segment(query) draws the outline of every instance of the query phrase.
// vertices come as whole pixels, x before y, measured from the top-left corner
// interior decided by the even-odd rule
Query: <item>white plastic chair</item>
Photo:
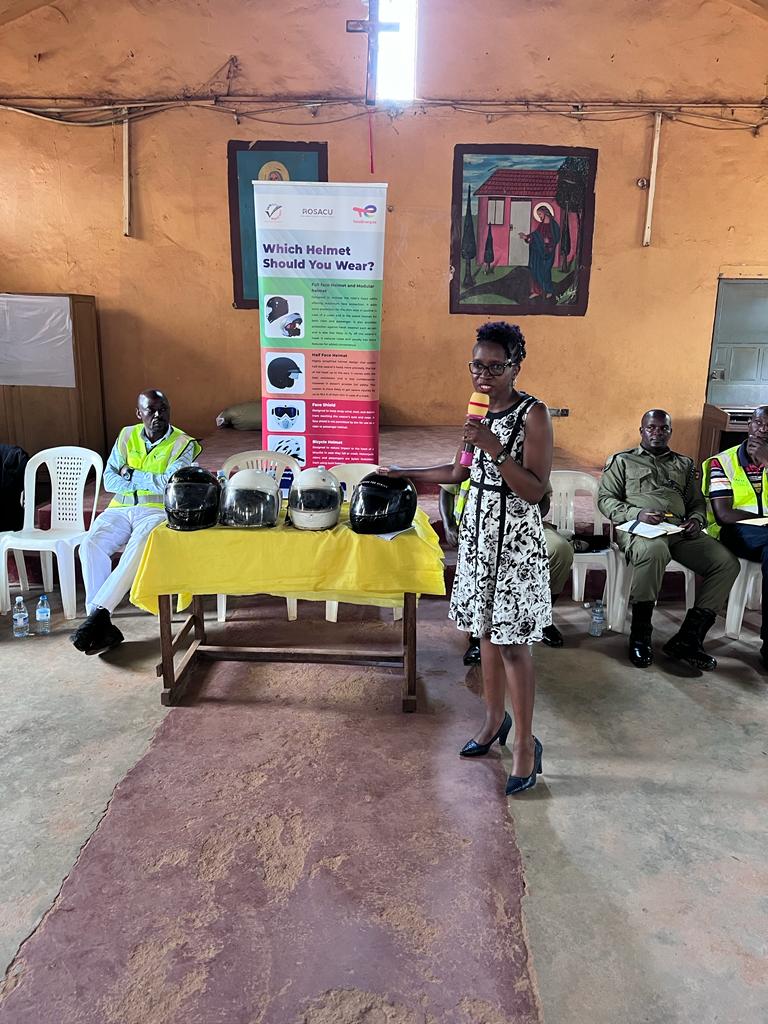
[[[573,533],[575,529],[575,499],[578,492],[585,493],[591,497],[593,530],[596,535],[602,535],[605,521],[597,506],[598,480],[586,472],[559,470],[549,474],[552,490],[549,519],[556,529]],[[587,572],[591,567],[605,571],[605,584],[602,601],[609,610],[616,578],[616,565],[613,551],[609,548],[603,551],[574,553],[572,573],[572,596],[574,601],[583,601]]]
[[[287,469],[295,476],[300,472],[300,465],[296,460],[286,454],[264,450],[252,450],[230,456],[222,466],[223,473],[228,477],[235,471],[239,469],[253,469],[273,475],[278,483]]]
[[[345,489],[344,500],[349,501],[354,487],[367,475],[377,471],[379,465],[358,463],[356,464],[338,464],[329,469],[334,474]],[[326,621],[337,623],[339,601],[326,601]],[[394,621],[401,620],[403,613],[403,607],[392,608]]]
[[[754,562],[739,558],[740,571],[729,595],[726,611],[725,635],[732,639],[740,639],[743,618],[746,606],[758,607],[760,603],[762,569],[760,562]],[[754,595],[754,604],[749,601]]]
[[[631,564],[627,564],[625,556],[614,544],[614,554],[616,569],[616,581],[614,587],[614,596],[609,609],[609,628],[617,632],[624,632],[633,576],[633,568]],[[679,563],[673,560],[666,565],[665,572],[682,572],[685,579],[685,595],[686,611],[691,609],[695,602],[695,573]]]
[[[53,568],[52,555],[56,555],[62,601],[65,619],[76,618],[75,551],[94,519],[103,471],[103,462],[100,455],[87,449],[73,446],[62,446],[45,450],[32,457],[26,465],[24,481],[24,521],[22,530],[0,534],[0,612],[10,611],[10,594],[7,566],[8,551],[40,551],[44,589],[49,593],[53,587]],[[51,481],[51,521],[49,530],[35,528],[36,473],[43,464],[48,468]],[[92,469],[96,477],[93,504],[87,524],[84,517],[84,494],[86,481]]]
[[[300,464],[291,457],[281,453],[264,450],[252,450],[230,456],[223,464],[222,471],[227,478],[235,471],[241,469],[253,469],[267,473],[275,478],[279,486],[285,472],[290,471],[294,478],[300,471]],[[227,596],[223,594],[217,594],[217,621],[222,622],[226,621],[227,605]],[[286,598],[288,619],[292,621],[298,618],[298,603],[296,598]]]
[[[378,465],[370,464],[359,463],[355,464],[339,464],[329,468],[339,481],[344,490],[344,500],[349,501],[354,488],[365,476],[378,470]]]

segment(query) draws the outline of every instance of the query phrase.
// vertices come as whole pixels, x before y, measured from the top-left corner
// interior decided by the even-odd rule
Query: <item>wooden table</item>
[[[172,594],[160,595],[158,599],[161,648],[161,662],[156,666],[157,675],[163,679],[161,704],[168,706],[178,703],[185,691],[188,681],[188,671],[201,658],[240,661],[345,664],[380,667],[401,667],[404,675],[403,682],[402,711],[413,712],[417,710],[416,682],[417,608],[416,594],[404,593],[402,632],[402,651],[390,654],[379,651],[354,647],[336,647],[332,648],[233,646],[208,644],[203,609],[203,595],[193,595],[191,611],[174,636],[172,618]],[[194,637],[177,664],[175,655],[190,632]]]
[[[416,710],[416,606],[418,594],[445,595],[442,551],[424,510],[418,509],[411,530],[390,540],[357,534],[349,528],[346,504],[337,527],[324,531],[299,531],[286,525],[283,515],[275,529],[241,530],[218,527],[192,532],[173,531],[163,523],[150,534],[131,590],[132,603],[160,617],[161,661],[156,670],[163,680],[162,704],[177,704],[188,681],[188,669],[201,658],[271,662],[300,662],[397,667],[404,673],[403,711]],[[403,609],[401,645],[383,650],[361,646],[268,646],[256,636],[252,647],[208,643],[203,612],[203,597],[216,594],[241,595],[263,594],[316,601],[330,601]],[[171,595],[179,595],[179,607],[191,610],[174,635],[171,611]]]

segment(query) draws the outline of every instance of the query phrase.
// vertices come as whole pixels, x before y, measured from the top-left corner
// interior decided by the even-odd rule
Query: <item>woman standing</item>
[[[470,475],[470,491],[461,520],[457,568],[449,613],[459,628],[480,638],[485,718],[478,732],[459,752],[464,757],[484,756],[497,739],[503,746],[513,723],[505,709],[505,692],[509,693],[514,718],[513,771],[505,787],[508,795],[532,788],[542,768],[542,746],[532,733],[535,684],[531,644],[542,639],[542,630],[551,623],[548,558],[538,504],[547,490],[552,458],[552,429],[547,408],[535,398],[516,389],[516,379],[526,353],[524,337],[518,326],[499,321],[480,326],[469,366],[475,390],[489,396],[489,412],[482,421],[466,420],[463,439],[476,449],[470,471],[460,465],[458,452],[453,464],[420,469],[391,468],[385,472],[431,483],[458,483]]]

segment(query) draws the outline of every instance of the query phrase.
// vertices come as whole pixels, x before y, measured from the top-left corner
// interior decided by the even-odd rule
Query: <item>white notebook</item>
[[[671,523],[663,522],[656,525],[649,524],[636,520],[618,525],[617,530],[623,532],[636,536],[647,538],[654,538],[683,532],[681,527]]]

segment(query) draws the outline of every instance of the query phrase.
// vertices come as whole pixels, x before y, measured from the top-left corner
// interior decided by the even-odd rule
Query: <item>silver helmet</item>
[[[221,497],[219,523],[224,526],[249,528],[275,525],[280,511],[281,502],[278,484],[274,478],[266,473],[251,469],[237,471],[226,483]]]
[[[289,494],[288,504],[291,521],[296,528],[304,530],[322,530],[334,527],[338,522],[341,505],[341,489],[338,479],[329,471],[323,467],[304,469],[294,478]]]

